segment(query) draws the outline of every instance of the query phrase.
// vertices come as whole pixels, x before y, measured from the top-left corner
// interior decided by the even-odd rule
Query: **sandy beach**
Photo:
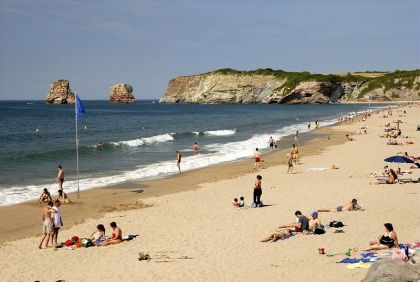
[[[264,167],[254,172],[252,160],[241,161],[193,171],[165,179],[128,184],[123,187],[95,189],[83,192],[75,204],[63,207],[63,220],[66,227],[59,235],[59,242],[72,236],[89,237],[98,223],[103,223],[110,235],[109,222],[116,221],[125,234],[140,234],[134,240],[111,246],[74,249],[38,249],[41,227],[41,206],[35,202],[0,208],[0,222],[2,229],[0,270],[4,281],[54,281],[62,279],[68,281],[108,281],[117,279],[123,281],[303,281],[361,281],[368,269],[347,269],[345,265],[335,263],[346,256],[327,257],[318,254],[318,248],[323,247],[327,253],[342,253],[353,247],[366,247],[369,240],[382,234],[384,222],[392,222],[402,244],[419,240],[420,228],[419,184],[369,185],[371,172],[381,171],[384,165],[384,158],[403,152],[419,156],[420,135],[416,130],[420,113],[419,105],[394,109],[394,116],[385,119],[375,112],[368,120],[342,124],[318,130],[319,137],[307,142],[300,149],[303,163],[295,167],[293,175],[286,175],[287,148],[265,156]],[[360,212],[320,213],[320,219],[324,224],[337,219],[345,224],[344,233],[334,233],[329,229],[325,235],[297,235],[289,239],[272,243],[260,243],[261,239],[273,232],[276,226],[294,221],[294,210],[300,210],[306,215],[319,208],[331,208],[348,203],[353,198],[357,198],[365,210]],[[385,124],[397,119],[405,121],[399,126],[414,144],[393,146],[386,145],[387,138],[378,138],[383,133]],[[233,209],[230,203],[234,197],[244,196],[247,206],[251,203],[254,180],[257,174],[262,174],[263,208]],[[358,132],[365,125],[368,134],[353,134],[354,141],[346,141],[345,134]],[[147,262],[138,260],[139,251],[149,253],[152,259]],[[420,169],[412,169],[412,174],[403,177],[420,178]],[[401,164],[402,169],[409,169],[409,164]],[[340,169],[329,169],[332,163]],[[396,168],[397,164],[390,164],[390,168]]]

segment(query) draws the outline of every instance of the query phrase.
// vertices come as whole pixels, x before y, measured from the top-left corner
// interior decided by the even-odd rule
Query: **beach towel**
[[[321,171],[328,170],[328,168],[309,168],[305,171],[312,172],[310,171],[315,172]]]
[[[368,268],[372,265],[368,263],[358,262],[358,263],[347,265],[346,267],[351,270],[353,269],[360,268]]]

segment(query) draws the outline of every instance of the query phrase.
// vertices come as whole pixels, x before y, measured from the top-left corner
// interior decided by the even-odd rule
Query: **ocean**
[[[79,138],[80,190],[111,185],[127,181],[165,177],[177,172],[175,157],[176,149],[182,152],[182,170],[186,171],[222,163],[252,157],[256,147],[268,152],[268,140],[270,136],[278,140],[296,132],[308,132],[307,124],[311,121],[313,130],[315,120],[320,120],[323,127],[337,122],[339,116],[367,110],[370,105],[354,104],[322,105],[261,105],[257,104],[209,105],[179,104],[162,104],[149,100],[143,100],[131,105],[111,104],[107,101],[83,101],[87,113],[79,121]],[[37,198],[45,186],[55,195],[57,191],[56,176],[56,167],[59,163],[64,167],[65,173],[64,191],[68,192],[77,191],[74,105],[48,105],[43,101],[0,101],[0,207]],[[194,154],[193,147],[194,141],[200,145],[200,154]],[[105,143],[102,148],[95,147],[98,141]],[[388,106],[375,104],[372,110]]]

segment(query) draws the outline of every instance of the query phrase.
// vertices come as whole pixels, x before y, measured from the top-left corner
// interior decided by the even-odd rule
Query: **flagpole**
[[[75,94],[75,111],[76,135],[76,158],[77,176],[77,197],[79,200],[79,148],[78,129],[78,118],[77,99],[77,94]]]

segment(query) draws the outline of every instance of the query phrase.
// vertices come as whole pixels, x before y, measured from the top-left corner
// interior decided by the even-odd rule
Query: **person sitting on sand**
[[[371,240],[368,247],[364,249],[361,250],[363,251],[368,251],[377,250],[388,249],[399,246],[397,235],[393,228],[393,225],[390,223],[385,223],[384,225],[385,229],[385,233],[380,237],[376,240]]]
[[[285,228],[291,231],[296,232],[303,232],[308,231],[309,227],[309,221],[307,217],[303,215],[302,214],[299,210],[295,212],[296,220],[296,222],[285,225],[280,226],[276,229],[279,230],[279,231]]]
[[[97,246],[105,246],[113,244],[117,244],[122,242],[122,230],[118,227],[117,226],[116,222],[111,222],[110,225],[113,231],[112,233],[112,237],[104,241]]]
[[[309,230],[315,230],[317,228],[322,226],[321,222],[318,216],[318,212],[314,211],[311,214],[311,219],[309,221]]]
[[[39,199],[39,203],[45,203],[52,202],[52,198],[47,188],[44,188],[42,193]]]
[[[91,240],[93,244],[94,245],[98,246],[99,245],[106,240],[105,233],[105,228],[103,224],[99,224],[98,226],[97,224],[97,231],[93,232],[91,236]]]
[[[349,141],[354,141],[354,139],[353,138],[348,135],[350,134],[346,134],[346,139]]]
[[[394,170],[392,169],[390,169],[388,178],[386,179],[377,179],[377,181],[373,182],[368,183],[370,184],[378,185],[381,184],[394,184],[398,182],[398,177]]]
[[[240,198],[239,207],[244,207],[245,205],[244,198],[242,195]]]
[[[318,212],[333,212],[352,211],[356,211],[361,210],[361,206],[358,204],[357,199],[352,199],[352,201],[346,205],[344,206],[338,206],[335,208],[330,208],[318,209]]]
[[[60,201],[62,205],[63,204],[71,204],[71,202],[67,194],[65,193],[61,190],[58,191],[58,196],[56,200]]]
[[[232,202],[233,209],[234,208],[239,208],[239,202],[237,198],[234,198]]]

